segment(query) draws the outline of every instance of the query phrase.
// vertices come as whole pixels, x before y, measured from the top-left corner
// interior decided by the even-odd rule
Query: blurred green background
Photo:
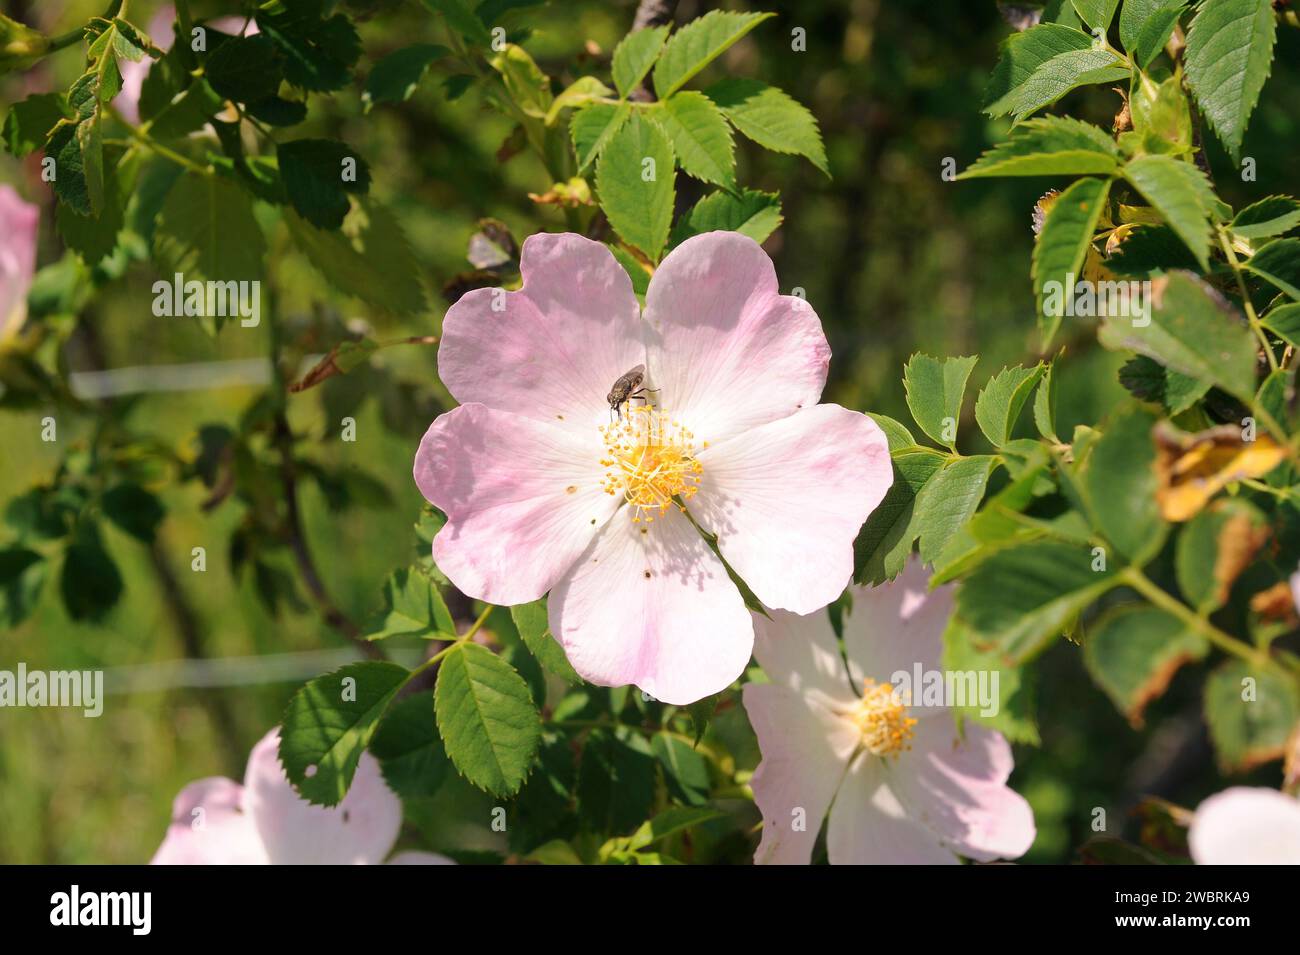
[[[1029,272],[1032,204],[1053,182],[1038,180],[947,182],[940,176],[946,156],[961,170],[1006,130],[979,113],[984,85],[1008,29],[993,3],[967,0],[794,0],[745,6],[778,13],[710,69],[711,74],[758,75],[809,106],[821,123],[834,176],[828,180],[804,160],[767,153],[739,140],[741,183],[782,193],[786,224],[767,242],[784,288],[802,287],[824,321],[834,352],[827,400],[907,419],[899,375],[910,353],[981,354],[976,383],[1010,362],[1038,357]],[[205,490],[193,482],[156,485],[168,509],[157,549],[110,529],[106,541],[126,583],[124,599],[99,626],[70,621],[51,582],[34,617],[0,638],[0,669],[105,669],[120,686],[98,720],[58,708],[0,711],[0,862],[146,862],[162,838],[174,794],[188,781],[216,774],[241,779],[247,750],[269,728],[301,680],[335,665],[307,658],[295,678],[275,677],[271,663],[246,669],[267,682],[213,689],[160,686],[174,671],[147,667],[200,655],[213,659],[349,649],[309,603],[270,613],[250,580],[232,577],[225,556],[242,507],[232,502],[204,513]],[[479,217],[501,218],[517,236],[563,228],[562,216],[525,198],[550,184],[529,153],[500,164],[494,155],[512,127],[474,92],[448,102],[435,69],[408,103],[363,112],[359,84],[333,97],[314,97],[306,134],[343,138],[369,159],[376,196],[395,210],[415,247],[433,307],[418,321],[373,320],[379,338],[436,333],[445,304],[438,290],[466,268],[465,247]],[[1086,677],[1075,648],[1062,643],[1040,662],[1042,749],[1018,748],[1014,783],[1034,804],[1040,835],[1026,862],[1066,862],[1089,835],[1093,807],[1108,807],[1112,835],[1139,794],[1152,791],[1189,806],[1222,785],[1200,726],[1198,673],[1183,673],[1135,733]],[[325,587],[345,614],[360,620],[375,608],[384,576],[411,560],[420,497],[408,475],[417,440],[442,401],[431,347],[386,350],[372,368],[290,399],[291,421],[317,459],[335,468],[361,468],[385,487],[389,503],[334,513],[315,483],[303,483],[303,518]],[[264,357],[269,321],[253,331],[230,326],[214,339],[189,322],[151,315],[153,267],[139,261],[86,305],[79,320],[103,368]],[[1257,182],[1242,182],[1215,144],[1209,150],[1220,194],[1234,206],[1278,192],[1300,194],[1300,165],[1295,162],[1300,31],[1282,29],[1274,69],[1242,151],[1258,160]],[[524,44],[546,71],[563,79],[576,57],[605,57],[631,24],[635,2],[546,3],[520,18],[534,31]],[[200,425],[237,422],[259,391],[249,386],[140,396],[116,405],[121,421],[191,459]],[[96,419],[60,414],[58,444],[40,441],[40,409],[0,411],[0,507],[53,473],[65,453],[89,439]],[[1066,359],[1058,368],[1064,426],[1100,419],[1119,397],[1115,357],[1097,350],[1089,327],[1065,330]],[[282,322],[336,331],[315,344],[318,352],[337,340],[337,321],[371,317],[361,303],[338,298],[296,254],[276,269]],[[453,781],[415,816],[429,847],[493,848],[484,797]],[[414,42],[438,42],[421,4],[380,2],[359,26],[365,49],[361,74],[382,54]],[[30,93],[65,88],[80,71],[81,53],[71,48],[0,82],[3,107]],[[52,34],[64,33],[98,12],[103,2],[7,1],[3,12]],[[41,266],[62,254],[36,163],[2,156],[0,178],[42,206]],[[1094,89],[1068,97],[1061,108],[1108,127],[1121,99]],[[715,6],[688,0],[676,5],[679,23]],[[237,4],[197,2],[196,17],[233,12]],[[135,0],[130,16],[142,24],[163,4]],[[337,422],[355,415],[358,441],[342,443]],[[208,548],[207,572],[189,570],[194,546]],[[68,349],[69,368],[90,367],[84,349]],[[790,49],[795,27],[807,30],[806,52]],[[1258,771],[1257,780],[1276,785],[1275,767]]]

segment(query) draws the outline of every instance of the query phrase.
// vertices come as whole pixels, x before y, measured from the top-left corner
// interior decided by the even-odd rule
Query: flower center
[[[607,469],[601,486],[611,495],[620,494],[631,507],[633,523],[651,522],[675,504],[674,496],[687,501],[697,492],[703,467],[694,457],[693,433],[650,404],[627,406],[623,418],[600,428],[604,440],[605,456],[600,463]]]
[[[864,681],[863,696],[848,713],[849,718],[859,727],[862,748],[876,756],[897,756],[900,752],[911,749],[911,742],[917,720],[907,716],[907,700],[889,683],[879,684],[867,677]]]

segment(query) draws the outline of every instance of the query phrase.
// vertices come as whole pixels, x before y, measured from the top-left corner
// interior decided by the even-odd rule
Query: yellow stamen
[[[605,456],[600,463],[607,468],[601,487],[610,495],[621,494],[630,507],[633,523],[650,523],[677,503],[673,499],[689,500],[697,492],[703,467],[694,457],[693,433],[653,406],[646,404],[627,407],[625,417],[600,429],[604,438]]]
[[[889,683],[879,684],[867,677],[864,681],[863,696],[847,715],[860,728],[862,748],[874,755],[897,757],[900,752],[910,750],[917,720],[907,716],[907,700]]]

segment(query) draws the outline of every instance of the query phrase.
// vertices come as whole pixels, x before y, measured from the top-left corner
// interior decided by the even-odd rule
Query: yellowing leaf
[[[1225,425],[1188,435],[1162,423],[1154,432],[1157,448],[1156,469],[1158,481],[1156,496],[1163,518],[1175,522],[1186,521],[1201,511],[1212,497],[1230,483],[1267,474],[1285,459],[1287,451],[1266,435],[1260,435],[1253,441],[1243,442],[1240,427]]]

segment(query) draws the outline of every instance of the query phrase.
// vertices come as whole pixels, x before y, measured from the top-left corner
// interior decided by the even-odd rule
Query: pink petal
[[[661,404],[690,426],[702,440],[715,442],[817,404],[826,380],[830,351],[815,310],[803,299],[779,294],[776,274],[768,255],[752,239],[733,232],[712,232],[687,239],[664,259],[652,278],[646,296],[645,317],[653,333],[648,350],[648,367]]]
[[[820,702],[834,709],[852,706],[858,700],[849,679],[828,614],[822,610],[803,617],[780,610],[770,612],[770,617],[754,615],[755,642],[754,655],[772,683],[785,687],[806,698]]]
[[[395,854],[388,860],[387,865],[457,865],[455,861],[445,856],[439,854],[420,851],[406,851]]]
[[[852,608],[844,617],[844,643],[855,685],[861,686],[864,677],[885,683],[899,670],[912,674],[918,662],[925,672],[941,668],[942,636],[953,610],[954,587],[948,585],[929,591],[930,574],[917,558],[911,558],[896,579],[874,587],[857,586],[852,589]]]
[[[684,516],[672,509],[651,524],[633,523],[626,508],[613,518],[563,580],[552,590],[549,601],[549,624],[576,671],[588,681],[607,686],[634,684],[662,702],[682,706],[724,689],[741,675],[752,654],[753,626],[742,599],[723,566]]]
[[[505,606],[539,599],[572,566],[619,503],[601,489],[603,444],[594,428],[587,438],[533,419],[469,403],[438,417],[425,434],[415,459],[414,478],[425,498],[448,515],[448,522],[433,541],[433,556],[439,567],[465,594]]]
[[[251,818],[241,810],[243,787],[231,780],[221,777],[209,777],[192,783],[183,788],[173,803],[172,820],[165,837],[150,864],[169,865],[265,864],[268,858]]]
[[[942,846],[936,835],[906,812],[892,788],[893,766],[878,758],[863,754],[853,762],[831,808],[827,839],[828,860],[834,865],[889,864],[956,864],[958,859]]]
[[[1194,862],[1203,865],[1257,865],[1300,864],[1300,800],[1271,789],[1251,787],[1232,787],[1205,799],[1197,809],[1188,836],[1189,849]]]
[[[743,689],[743,704],[759,741],[762,759],[752,778],[751,787],[763,818],[762,837],[755,856],[755,864],[808,864],[817,836],[856,746],[859,736],[853,726],[784,685],[748,683]]]
[[[376,760],[367,753],[361,756],[350,790],[338,807],[328,808],[311,805],[297,795],[285,775],[277,756],[279,728],[268,733],[253,749],[246,769],[244,807],[258,830],[271,864],[378,864],[388,855],[398,835],[402,814],[400,802],[384,783]]]
[[[690,503],[691,512],[704,527],[717,534],[723,556],[764,605],[805,615],[834,601],[849,583],[853,572],[853,542],[861,526],[892,484],[892,468],[885,436],[869,417],[834,405],[816,405],[702,450],[697,457],[704,469],[700,489]]]
[[[628,275],[604,245],[573,234],[535,234],[525,241],[521,254],[522,290],[506,293],[488,288],[469,291],[446,312],[438,358],[439,377],[459,402],[471,402],[589,432],[609,420],[610,409],[605,397],[616,379],[646,359],[639,309]]]
[[[1031,807],[1019,794],[1005,785],[1012,767],[1011,748],[1001,733],[967,722],[962,740],[951,718],[918,721],[911,751],[902,754],[893,768],[891,785],[910,814],[933,831],[951,850],[978,861],[1019,857],[1029,849],[1037,835]]]
[[[37,236],[39,223],[39,207],[24,201],[10,185],[0,185],[0,341],[16,332],[25,321],[27,313],[27,296],[32,283],[35,268]]]

